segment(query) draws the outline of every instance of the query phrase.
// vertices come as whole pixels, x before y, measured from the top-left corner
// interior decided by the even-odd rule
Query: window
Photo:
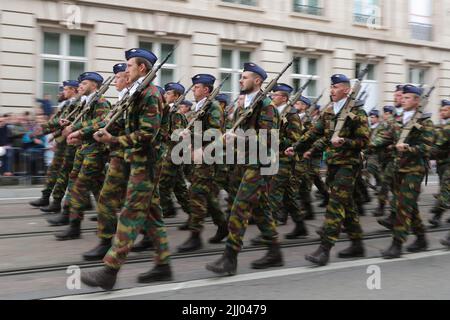
[[[320,5],[320,0],[294,0],[293,3],[293,8],[294,12],[296,12],[306,14],[315,15],[319,16],[323,15],[323,9]]]
[[[222,49],[221,54],[221,63],[220,68],[221,80],[222,82],[229,73],[231,76],[225,83],[221,92],[231,95],[234,100],[239,94],[240,92],[239,80],[245,63],[251,60],[251,51],[243,51],[236,49]]]
[[[177,82],[176,78],[176,73],[175,71],[177,67],[176,62],[176,54],[173,54],[166,63],[161,69],[158,73],[156,78],[154,82],[155,85],[163,86],[170,82]],[[139,47],[150,51],[154,53],[158,58],[157,65],[175,48],[175,44],[144,41],[139,41]]]
[[[257,0],[221,0],[222,2],[238,4],[252,6],[257,6]]]
[[[426,76],[427,70],[426,68],[412,67],[410,67],[409,70],[409,83],[413,84],[417,86],[424,85],[426,80]]]
[[[293,68],[294,72],[291,76],[293,79],[293,86],[296,91],[300,89],[301,86],[305,84],[307,80],[313,77],[311,82],[306,90],[303,95],[310,98],[314,98],[318,96],[317,87],[317,83],[319,78],[318,73],[318,59],[309,57],[294,57],[294,61]]]
[[[354,6],[353,19],[354,23],[363,24],[370,26],[371,25],[381,25],[381,11],[380,7],[379,0],[354,0]]]
[[[43,37],[44,38],[41,56],[42,70],[41,83],[41,87],[43,95],[50,95],[54,105],[57,101],[58,89],[62,82],[69,79],[76,80],[80,74],[86,71],[86,65],[87,61],[86,52],[86,37],[82,35],[58,33],[54,32],[44,32]]]
[[[364,109],[368,112],[374,109],[378,109],[379,93],[379,85],[376,79],[376,64],[369,64],[369,70],[367,74],[362,81],[362,85],[360,93],[357,98],[365,101]],[[362,67],[367,65],[364,63],[357,62],[355,66],[355,80],[361,71]]]
[[[432,0],[409,0],[409,23],[411,34],[412,39],[422,40],[427,41],[433,41],[433,27],[432,23],[433,5]]]

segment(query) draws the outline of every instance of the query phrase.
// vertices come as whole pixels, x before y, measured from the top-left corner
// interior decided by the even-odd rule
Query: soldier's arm
[[[106,100],[97,103],[95,110],[95,118],[81,122],[80,122],[74,126],[74,131],[81,130],[82,137],[88,137],[92,135],[101,128],[104,123],[104,119],[108,113],[111,107],[110,103]]]
[[[321,151],[325,149],[326,143],[324,137],[324,132],[325,124],[322,115],[316,123],[316,124],[312,125],[310,129],[302,135],[300,139],[293,145],[294,149],[297,153],[301,153],[305,151],[312,145],[314,150]]]
[[[294,142],[299,141],[302,135],[303,130],[303,126],[299,117],[295,114],[294,115],[290,117],[287,126],[287,134],[281,142],[280,140],[280,150],[284,150],[290,147]]]
[[[383,127],[383,130],[379,130],[372,141],[371,141],[369,145],[369,149],[374,150],[378,150],[384,148],[385,148],[394,144],[394,138],[395,130],[394,125],[385,124]]]
[[[161,120],[161,116],[160,111],[163,108],[160,105],[160,101],[156,95],[149,90],[145,95],[140,115],[139,116],[139,128],[132,133],[123,135],[116,138],[116,140],[122,147],[127,148],[133,147],[135,145],[140,145],[151,144],[154,138],[158,133],[160,129]]]
[[[352,120],[355,126],[354,137],[353,139],[345,138],[345,142],[343,146],[344,148],[353,149],[363,150],[368,146],[370,139],[370,130],[368,124],[368,120],[367,116],[364,111],[360,110],[355,118]]]
[[[433,124],[431,120],[425,120],[422,126],[420,138],[413,145],[409,145],[407,153],[414,155],[425,157],[429,157],[431,148],[433,144],[434,140],[434,128]]]
[[[436,139],[430,151],[432,158],[438,160],[443,159],[448,156],[450,145],[450,126],[447,126],[447,127],[437,133],[436,134]]]

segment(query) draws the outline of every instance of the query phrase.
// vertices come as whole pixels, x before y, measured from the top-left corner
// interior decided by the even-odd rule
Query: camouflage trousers
[[[195,165],[191,175],[190,200],[191,214],[189,224],[190,230],[194,232],[201,232],[203,228],[203,224],[208,211],[210,211],[214,224],[218,226],[226,223],[225,217],[221,209],[217,198],[219,190],[214,180],[215,166],[211,165]]]
[[[298,200],[302,204],[304,208],[312,205],[312,201],[311,194],[314,176],[316,176],[315,172],[312,176],[311,173],[312,169],[311,162],[307,161],[298,161],[295,165],[294,173],[292,177],[290,182],[295,190],[298,196]],[[305,215],[303,211],[299,211],[299,215],[295,215],[296,211],[291,209],[290,213],[293,221],[297,223],[305,219]],[[323,182],[320,177],[320,169],[318,173],[317,171],[317,176],[321,183],[325,186]]]
[[[121,209],[124,203],[127,184],[127,173],[128,168],[123,157],[119,157],[113,156],[110,160],[108,169],[103,186],[100,193],[97,204],[98,220],[97,233],[99,238],[104,239],[109,239],[113,238],[117,227],[117,214]]]
[[[189,200],[189,193],[184,174],[183,170],[183,166],[173,164],[170,158],[165,158],[162,163],[161,176],[159,185],[161,200],[161,204],[163,216],[175,212],[175,208],[174,208],[171,195],[174,193],[177,200],[180,205],[185,213],[190,214],[191,210]]]
[[[49,198],[52,193],[57,182],[59,172],[64,161],[65,156],[66,144],[65,142],[56,144],[56,149],[51,163],[47,171],[46,176],[46,180],[44,189],[42,191],[42,197]],[[61,197],[59,200],[63,199]]]
[[[363,238],[363,232],[360,223],[358,214],[353,197],[357,178],[360,170],[360,166],[344,165],[328,165],[327,184],[330,189],[330,198],[326,210],[322,241],[333,246],[337,241],[343,224],[350,239],[355,241]]]
[[[420,173],[396,173],[395,176],[394,197],[393,202],[396,209],[396,213],[394,223],[393,238],[403,243],[406,242],[410,229],[416,235],[425,235],[425,227],[420,216],[417,202],[421,191],[421,184],[424,178],[424,174]]]
[[[269,203],[271,212],[275,220],[280,220],[282,215],[281,211],[285,210],[286,213],[290,213],[294,221],[299,222],[300,220],[301,210],[299,202],[299,190],[300,181],[299,177],[294,174],[293,170],[296,163],[292,161],[280,159],[278,173],[271,178],[269,186]]]
[[[64,152],[64,158],[62,163],[58,169],[58,172],[55,186],[54,186],[52,195],[55,202],[60,202],[66,193],[67,188],[68,190],[69,178],[70,172],[72,171],[74,160],[75,154],[77,149],[74,146],[66,145]],[[66,202],[66,208],[70,207],[69,206],[69,201]]]
[[[367,170],[370,175],[373,176],[376,182],[376,186],[380,186],[381,184],[380,169],[380,165],[376,155],[369,155],[367,159]]]
[[[114,236],[113,243],[111,248],[103,259],[104,263],[111,268],[118,269],[123,265],[139,233],[143,230],[152,240],[156,249],[155,256],[155,264],[160,265],[169,264],[170,256],[166,227],[163,220],[160,204],[158,185],[150,167],[146,162],[136,162],[126,163],[125,184],[121,184],[121,187],[126,186],[119,193],[125,194],[125,201],[118,218],[117,230]]]
[[[90,191],[94,194],[95,199],[98,199],[99,194],[103,184],[104,178],[105,156],[104,152],[91,152],[84,154],[79,148],[76,153],[73,168],[70,174],[70,177],[73,181],[70,191],[70,205],[69,209],[71,221],[79,221],[83,220],[86,206],[90,200]]]
[[[243,240],[250,216],[252,215],[262,235],[262,239],[267,243],[278,243],[278,234],[276,229],[276,225],[271,213],[268,195],[269,189],[269,184],[260,172],[260,168],[251,166],[246,168],[239,186],[232,208],[228,224],[229,233],[226,245],[236,251],[241,251],[243,244]]]
[[[309,179],[311,180],[311,181],[322,195],[327,195],[328,193],[328,189],[326,185],[323,181],[321,177],[320,168],[321,170],[321,158],[313,157],[311,161],[310,162],[310,166],[308,171],[310,175]]]
[[[442,172],[440,176],[440,190],[439,194],[438,199],[439,206],[443,209],[447,209],[450,208],[450,164],[445,164],[447,165],[440,165],[440,171]]]
[[[381,165],[381,173],[380,177],[381,181],[381,187],[378,194],[378,200],[379,204],[385,204],[389,199],[389,193],[390,189],[392,191],[393,186],[394,172],[394,165],[393,160],[389,162]],[[391,208],[395,208],[393,204],[391,204]]]

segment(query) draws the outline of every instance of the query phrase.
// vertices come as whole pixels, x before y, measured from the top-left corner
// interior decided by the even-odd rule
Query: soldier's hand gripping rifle
[[[77,116],[72,122],[71,124],[73,125],[77,123],[81,120],[83,116],[87,114],[91,108],[92,104],[96,103],[106,92],[108,89],[114,78],[115,77],[111,76],[106,79],[98,91],[96,91],[94,95],[88,100],[86,102],[81,110],[81,111]],[[67,125],[69,125],[71,120],[67,120]]]
[[[286,106],[280,116],[281,120],[282,123],[286,121],[286,117],[292,106],[301,98],[303,93],[310,84],[312,82],[312,78],[311,76],[308,80],[297,92],[288,102]]]
[[[436,79],[433,84],[430,88],[427,93],[423,94],[421,97],[421,102],[420,106],[415,113],[413,117],[406,126],[402,129],[399,140],[398,140],[397,144],[404,144],[413,128],[421,129],[421,127],[418,122],[422,117],[423,113],[429,102],[429,99],[432,93],[435,89],[438,81],[440,79]]]
[[[293,62],[292,60],[277,76],[276,78],[272,79],[270,83],[266,87],[264,90],[260,90],[257,94],[253,100],[251,104],[235,123],[232,128],[227,133],[234,133],[239,126],[245,121],[252,116],[261,101],[266,98],[267,95],[271,92],[278,82],[282,75],[292,66]]]
[[[200,110],[197,111],[194,115],[184,131],[184,132],[188,132],[193,126],[196,121],[204,116],[209,107],[210,103],[212,103],[220,92],[225,83],[228,79],[229,79],[230,75],[229,73],[222,81],[219,86],[215,88],[211,94],[210,94]]]
[[[125,100],[125,97],[121,100],[122,102],[116,107],[113,115],[111,116],[103,129],[107,131],[110,127],[112,125],[121,117],[124,112],[130,108],[141,95],[142,93],[155,78],[156,78],[157,74],[164,64],[166,64],[172,55],[174,53],[175,49],[169,53],[163,61],[159,64],[157,68],[155,68],[148,72],[133,94],[128,96]],[[98,135],[101,137],[102,136],[101,131]]]
[[[355,105],[356,99],[361,89],[362,81],[369,70],[369,64],[360,72],[356,81],[347,97],[347,99],[341,112],[340,113],[332,138],[332,140],[339,138],[341,132],[345,125],[347,118],[354,119],[355,115],[351,111]]]

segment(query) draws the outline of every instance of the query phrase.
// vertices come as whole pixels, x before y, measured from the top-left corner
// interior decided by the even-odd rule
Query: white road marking
[[[345,262],[333,263],[324,267],[302,267],[269,271],[239,275],[228,277],[217,277],[199,280],[150,286],[119,290],[111,292],[105,292],[77,295],[72,295],[49,299],[47,300],[100,300],[117,299],[165,292],[176,291],[186,289],[204,287],[257,280],[303,274],[331,271],[371,265],[377,265],[395,262],[410,261],[439,256],[449,255],[450,251],[439,250],[435,251],[406,255],[402,259],[387,260],[380,258],[376,258],[352,261]]]
[[[0,198],[0,201],[9,201],[24,200],[28,200],[37,199],[40,197],[36,196],[34,197],[29,197],[13,198]]]

